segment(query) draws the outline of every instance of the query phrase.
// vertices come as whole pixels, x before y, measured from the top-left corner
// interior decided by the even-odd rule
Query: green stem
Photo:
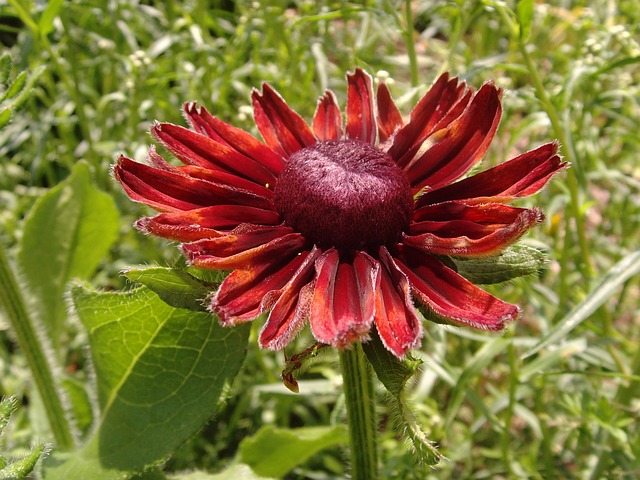
[[[375,414],[375,404],[373,391],[372,370],[359,343],[355,343],[353,348],[339,351],[347,413],[350,438],[351,458],[352,469],[351,476],[352,480],[377,480],[379,477],[377,455],[377,432]]]
[[[594,275],[594,271],[591,262],[590,250],[586,233],[585,220],[582,210],[581,191],[580,183],[578,179],[578,172],[582,172],[582,167],[573,146],[571,136],[565,129],[558,113],[545,88],[540,76],[536,65],[527,49],[526,39],[521,35],[519,26],[513,21],[506,8],[497,8],[505,24],[509,27],[512,37],[516,40],[519,50],[524,61],[534,87],[536,95],[549,119],[555,136],[560,142],[564,154],[574,168],[569,169],[567,176],[567,185],[569,189],[571,213],[574,219],[582,261],[579,266],[585,282],[585,288],[588,292],[590,281]],[[564,271],[560,274],[565,275]]]
[[[28,364],[42,401],[54,436],[58,447],[65,449],[73,447],[73,437],[70,425],[67,420],[64,407],[54,377],[52,370],[32,319],[29,315],[25,302],[9,264],[5,251],[4,246],[0,243],[0,309],[5,312]]]
[[[407,50],[407,54],[409,58],[410,66],[411,83],[412,87],[416,87],[419,83],[419,74],[418,65],[414,42],[414,21],[412,7],[412,0],[405,0],[405,21],[406,25],[404,30],[405,42]]]
[[[551,123],[554,134],[558,139],[568,160],[575,168],[568,170],[567,179],[571,202],[570,206],[575,222],[577,235],[582,257],[581,270],[586,283],[584,287],[589,288],[589,282],[593,275],[593,271],[589,246],[585,229],[585,221],[581,206],[580,188],[577,176],[577,171],[581,170],[580,163],[576,155],[569,138],[561,122],[558,114],[545,89],[535,64],[528,52],[524,42],[520,40],[519,45],[521,53],[531,77],[537,96],[543,107]]]

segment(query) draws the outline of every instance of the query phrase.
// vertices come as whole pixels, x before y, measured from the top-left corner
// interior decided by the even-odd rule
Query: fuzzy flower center
[[[322,247],[335,247],[341,250],[372,249],[399,240],[402,231],[409,225],[413,207],[413,201],[410,185],[406,177],[389,155],[365,142],[350,140],[320,142],[291,155],[275,189],[275,207],[287,225],[302,233],[305,237]]]

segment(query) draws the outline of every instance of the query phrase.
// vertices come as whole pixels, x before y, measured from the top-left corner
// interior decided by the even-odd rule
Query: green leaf
[[[343,425],[330,427],[309,427],[294,429],[283,429],[270,426],[266,426],[260,429],[257,434],[242,441],[239,448],[239,457],[241,462],[247,464],[259,475],[278,478],[283,476],[298,465],[303,463],[312,456],[323,449],[339,445],[344,445],[348,443],[347,429]]]
[[[522,357],[525,358],[532,356],[541,350],[556,343],[564,338],[575,328],[584,321],[615,293],[618,287],[625,283],[628,279],[640,273],[640,249],[627,255],[609,270],[602,280],[592,291],[583,302],[578,305],[550,331],[531,349]]]
[[[11,416],[17,408],[18,402],[17,397],[11,396],[6,398],[2,398],[0,402],[0,436],[6,426],[7,426]]]
[[[534,0],[518,0],[516,8],[516,15],[520,29],[520,36],[522,40],[526,40],[529,37],[533,18],[534,8]]]
[[[126,277],[130,280],[144,285],[156,293],[163,301],[172,306],[178,308],[183,308],[196,311],[207,311],[205,303],[206,298],[210,295],[213,290],[214,286],[208,286],[202,281],[183,270],[159,267],[151,267],[149,268],[139,268],[129,269],[123,272]]]
[[[0,480],[18,480],[26,478],[33,470],[39,460],[49,452],[50,448],[42,444],[40,444],[32,449],[25,457],[10,463],[0,470]]]
[[[38,22],[38,26],[40,31],[40,34],[44,36],[48,35],[52,29],[54,20],[58,15],[62,7],[64,0],[49,0],[46,7],[41,16]]]
[[[449,429],[462,404],[463,400],[472,380],[479,376],[486,367],[488,367],[495,357],[504,351],[509,344],[510,340],[502,337],[497,337],[483,345],[468,363],[457,380],[449,402],[445,422],[445,429]]]
[[[492,284],[505,282],[514,278],[538,273],[544,267],[546,260],[544,253],[535,248],[524,245],[513,245],[497,256],[484,258],[452,258],[459,273],[473,283],[480,284]]]
[[[12,59],[11,55],[7,53],[3,53],[0,57],[0,84],[4,84],[8,81],[11,71]]]
[[[46,479],[87,478],[119,478],[128,473],[137,472],[163,459],[202,427],[215,412],[223,392],[234,379],[245,357],[249,324],[231,328],[222,328],[216,318],[210,314],[174,308],[162,301],[155,293],[144,287],[125,293],[97,293],[75,285],[70,293],[79,317],[89,334],[89,340],[98,389],[98,399],[101,411],[97,429],[83,449],[47,471]]]
[[[38,34],[38,27],[31,16],[28,10],[24,8],[19,0],[8,0],[8,3],[13,7],[21,21],[31,29],[34,34]]]
[[[25,221],[18,257],[19,264],[30,293],[33,297],[33,305],[55,344],[57,343],[63,322],[66,317],[66,310],[63,296],[66,284],[73,278],[86,279],[90,277],[117,237],[119,226],[118,213],[113,200],[110,196],[98,190],[92,185],[88,164],[81,162],[75,166],[70,177],[40,197]]]
[[[0,129],[4,128],[9,122],[11,118],[12,114],[12,111],[8,108],[4,108],[6,109],[0,109]]]
[[[15,97],[21,92],[25,85],[27,81],[28,75],[26,71],[21,71],[17,76],[3,95],[3,99],[10,99]]]
[[[250,467],[244,464],[235,464],[216,474],[198,471],[185,474],[172,475],[168,477],[171,480],[273,480],[272,477],[266,477],[257,475]]]
[[[60,385],[65,391],[69,404],[67,407],[73,414],[75,425],[79,431],[86,433],[93,422],[93,413],[92,404],[86,389],[85,390],[86,383],[72,377],[65,377],[60,380]]]

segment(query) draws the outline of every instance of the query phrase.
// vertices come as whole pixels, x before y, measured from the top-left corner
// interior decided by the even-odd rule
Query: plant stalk
[[[417,57],[414,42],[414,19],[411,0],[405,0],[405,29],[404,33],[405,39],[405,43],[410,64],[411,86],[416,87],[419,83],[419,73]]]
[[[354,480],[379,480],[377,448],[377,425],[375,415],[375,405],[372,374],[372,369],[363,351],[360,343],[355,343],[352,348],[339,351],[347,413],[350,440],[352,472],[350,477]]]
[[[28,312],[25,302],[9,264],[4,247],[0,242],[0,309],[5,312],[20,347],[25,357],[44,406],[51,429],[58,447],[62,449],[69,449],[74,445],[72,430],[66,416],[62,400],[49,362],[33,321]]]

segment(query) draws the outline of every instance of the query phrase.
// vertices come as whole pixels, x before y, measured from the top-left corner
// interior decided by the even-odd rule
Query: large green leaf
[[[257,475],[249,466],[242,464],[235,464],[230,466],[221,472],[214,474],[198,471],[173,475],[167,477],[171,480],[272,480],[274,479]]]
[[[240,445],[239,454],[241,462],[250,466],[260,476],[280,478],[296,466],[304,462],[313,455],[326,448],[338,445],[345,445],[348,441],[347,430],[345,426],[325,427],[309,427],[294,429],[282,429],[271,426],[264,426],[255,436],[244,439]]]
[[[98,398],[101,412],[96,431],[83,449],[47,471],[46,479],[87,478],[121,478],[128,472],[135,472],[161,460],[203,426],[216,410],[225,387],[231,383],[245,359],[249,325],[223,329],[212,314],[170,307],[145,286],[126,293],[98,293],[76,286],[70,292],[80,320],[87,329],[98,389]],[[90,477],[84,476],[87,471],[92,472]]]
[[[71,278],[87,279],[92,274],[117,237],[119,226],[117,209],[111,197],[95,188],[92,184],[88,165],[81,161],[75,167],[70,177],[39,198],[25,222],[18,258],[20,267],[28,287],[29,294],[33,296],[33,305],[56,345],[66,313],[64,298],[65,286]]]

